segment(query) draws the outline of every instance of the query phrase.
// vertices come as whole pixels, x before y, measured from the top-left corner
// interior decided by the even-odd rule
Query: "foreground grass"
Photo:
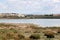
[[[9,29],[0,29],[0,40],[4,40],[15,39],[16,40],[25,38],[24,37],[24,35],[19,33],[19,32],[16,31],[18,30],[12,29],[7,30]]]
[[[21,28],[19,23],[19,26],[17,25],[8,24],[0,23],[0,40],[60,40],[60,27],[45,27],[47,28],[38,27],[37,25],[31,24],[28,25],[26,24],[27,27],[23,27],[22,25]],[[45,35],[53,36],[55,37],[51,38],[49,36],[49,38]]]

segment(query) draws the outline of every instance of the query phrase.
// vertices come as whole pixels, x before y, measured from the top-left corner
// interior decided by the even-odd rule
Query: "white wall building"
[[[19,14],[18,17],[25,17],[25,15],[21,14]]]

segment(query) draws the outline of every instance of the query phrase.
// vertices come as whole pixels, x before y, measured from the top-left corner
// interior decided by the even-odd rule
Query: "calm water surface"
[[[60,19],[0,19],[0,23],[32,23],[43,26],[60,26]]]

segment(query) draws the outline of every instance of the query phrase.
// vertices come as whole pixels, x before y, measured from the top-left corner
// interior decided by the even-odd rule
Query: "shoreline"
[[[22,25],[23,27],[23,25],[27,26],[27,25],[31,26],[29,25],[35,25],[39,27],[45,28],[50,27],[60,27],[60,26],[47,26],[39,25],[31,23],[0,23],[0,24],[4,24],[9,25],[7,24],[14,25],[20,25],[18,26]]]

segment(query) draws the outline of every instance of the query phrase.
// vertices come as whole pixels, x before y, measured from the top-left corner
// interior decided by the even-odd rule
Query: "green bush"
[[[25,37],[25,36],[21,34],[15,34],[14,36],[14,40],[18,40],[26,38]]]
[[[0,23],[0,27],[4,27],[2,26],[6,27],[10,27],[11,26],[16,27],[16,25],[10,24]]]
[[[40,39],[40,35],[38,34],[33,34],[28,38],[33,39]]]
[[[9,39],[13,38],[14,34],[13,32],[8,32],[6,35],[8,39]]]
[[[9,30],[15,33],[17,33],[17,30],[12,28]]]
[[[24,39],[26,37],[24,35],[20,34],[18,34],[19,39]]]
[[[38,25],[32,24],[30,24],[30,28],[35,29],[39,29]]]

